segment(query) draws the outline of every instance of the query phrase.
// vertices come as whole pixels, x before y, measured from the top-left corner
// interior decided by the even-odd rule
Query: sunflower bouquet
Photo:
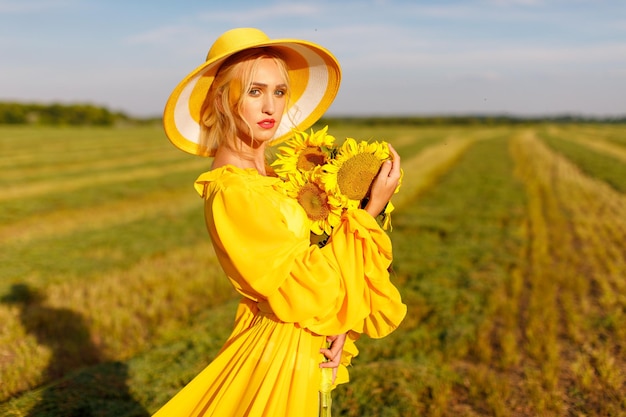
[[[293,137],[280,147],[272,166],[277,175],[284,180],[283,185],[287,195],[297,200],[304,209],[311,222],[312,241],[319,244],[323,243],[334,227],[340,224],[342,213],[347,210],[363,207],[368,199],[371,185],[383,162],[393,158],[385,141],[359,141],[348,137],[342,144],[338,144],[334,136],[328,135],[328,126],[318,131],[309,133],[296,131]],[[386,230],[391,227],[390,214],[394,208],[390,201],[382,213],[382,227]]]

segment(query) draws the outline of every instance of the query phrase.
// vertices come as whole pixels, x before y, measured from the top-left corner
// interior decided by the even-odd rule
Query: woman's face
[[[241,110],[241,116],[248,126],[240,120],[238,121],[239,137],[245,140],[251,137],[258,142],[266,142],[272,139],[281,121],[285,109],[287,97],[287,84],[274,60],[270,58],[264,58],[259,61],[256,71],[253,75],[251,87],[244,94]]]

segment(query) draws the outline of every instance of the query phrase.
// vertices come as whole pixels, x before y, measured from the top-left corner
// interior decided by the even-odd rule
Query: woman
[[[174,145],[191,154],[214,157],[212,169],[198,178],[194,186],[205,201],[206,224],[220,263],[234,287],[242,296],[232,334],[214,361],[161,409],[155,416],[317,416],[319,408],[318,392],[323,368],[332,368],[339,384],[348,380],[345,366],[356,352],[353,342],[362,332],[374,337],[383,337],[395,329],[407,313],[398,292],[389,280],[388,268],[391,261],[391,242],[374,217],[382,211],[396,189],[400,176],[400,157],[391,149],[394,159],[384,163],[372,187],[371,197],[365,208],[348,211],[324,248],[309,244],[309,219],[298,203],[281,192],[280,181],[266,166],[266,147],[287,138],[293,129],[304,130],[320,118],[335,97],[340,82],[340,70],[336,59],[324,48],[309,42],[297,40],[271,40],[261,31],[254,29],[234,29],[220,36],[209,51],[206,62],[191,73],[177,86],[167,103],[164,114],[164,130]]]

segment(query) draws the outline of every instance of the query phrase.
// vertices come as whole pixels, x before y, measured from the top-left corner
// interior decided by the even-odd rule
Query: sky
[[[178,82],[204,61],[211,44],[222,32],[235,27],[257,27],[273,38],[296,38],[316,42],[332,51],[342,65],[342,82],[339,94],[327,114],[331,116],[473,115],[502,114],[522,116],[571,115],[606,117],[626,115],[626,0],[425,0],[266,0],[262,2],[249,0],[0,0],[0,101],[82,103],[101,105],[137,117],[160,116],[166,99]]]

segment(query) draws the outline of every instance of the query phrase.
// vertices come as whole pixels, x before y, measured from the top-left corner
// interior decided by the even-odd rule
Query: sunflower
[[[352,138],[347,138],[338,150],[336,156],[323,166],[323,173],[321,179],[327,189],[337,189],[341,195],[348,199],[348,207],[357,209],[363,199],[368,195],[372,181],[376,177],[383,162],[391,158],[387,142],[375,142],[369,143],[365,141],[358,142]]]
[[[290,172],[298,171],[305,172],[312,171],[315,167],[324,165],[329,161],[334,144],[335,138],[327,134],[328,126],[316,132],[312,130],[310,134],[298,131],[294,131],[294,137],[287,141],[284,146],[279,147],[276,159],[272,164],[277,175],[284,179]]]
[[[378,173],[383,162],[392,158],[387,142],[358,142],[352,138],[347,138],[341,146],[336,145],[334,136],[328,135],[327,126],[320,131],[307,133],[296,131],[293,138],[280,147],[275,160],[271,165],[277,175],[283,180],[282,187],[290,197],[295,199],[304,209],[311,222],[311,241],[322,246],[334,227],[338,225],[345,210],[357,208],[368,198],[372,182]],[[390,201],[380,215],[381,225],[386,230],[391,228],[390,215],[394,208]],[[400,186],[400,182],[394,192],[398,193]]]
[[[297,201],[304,209],[308,217],[311,221],[311,232],[317,235],[330,234],[333,227],[337,226],[340,222],[343,208],[341,199],[337,197],[333,191],[325,189],[317,178],[319,178],[321,167],[306,172],[294,171],[288,174],[286,180],[283,184],[286,194]]]

